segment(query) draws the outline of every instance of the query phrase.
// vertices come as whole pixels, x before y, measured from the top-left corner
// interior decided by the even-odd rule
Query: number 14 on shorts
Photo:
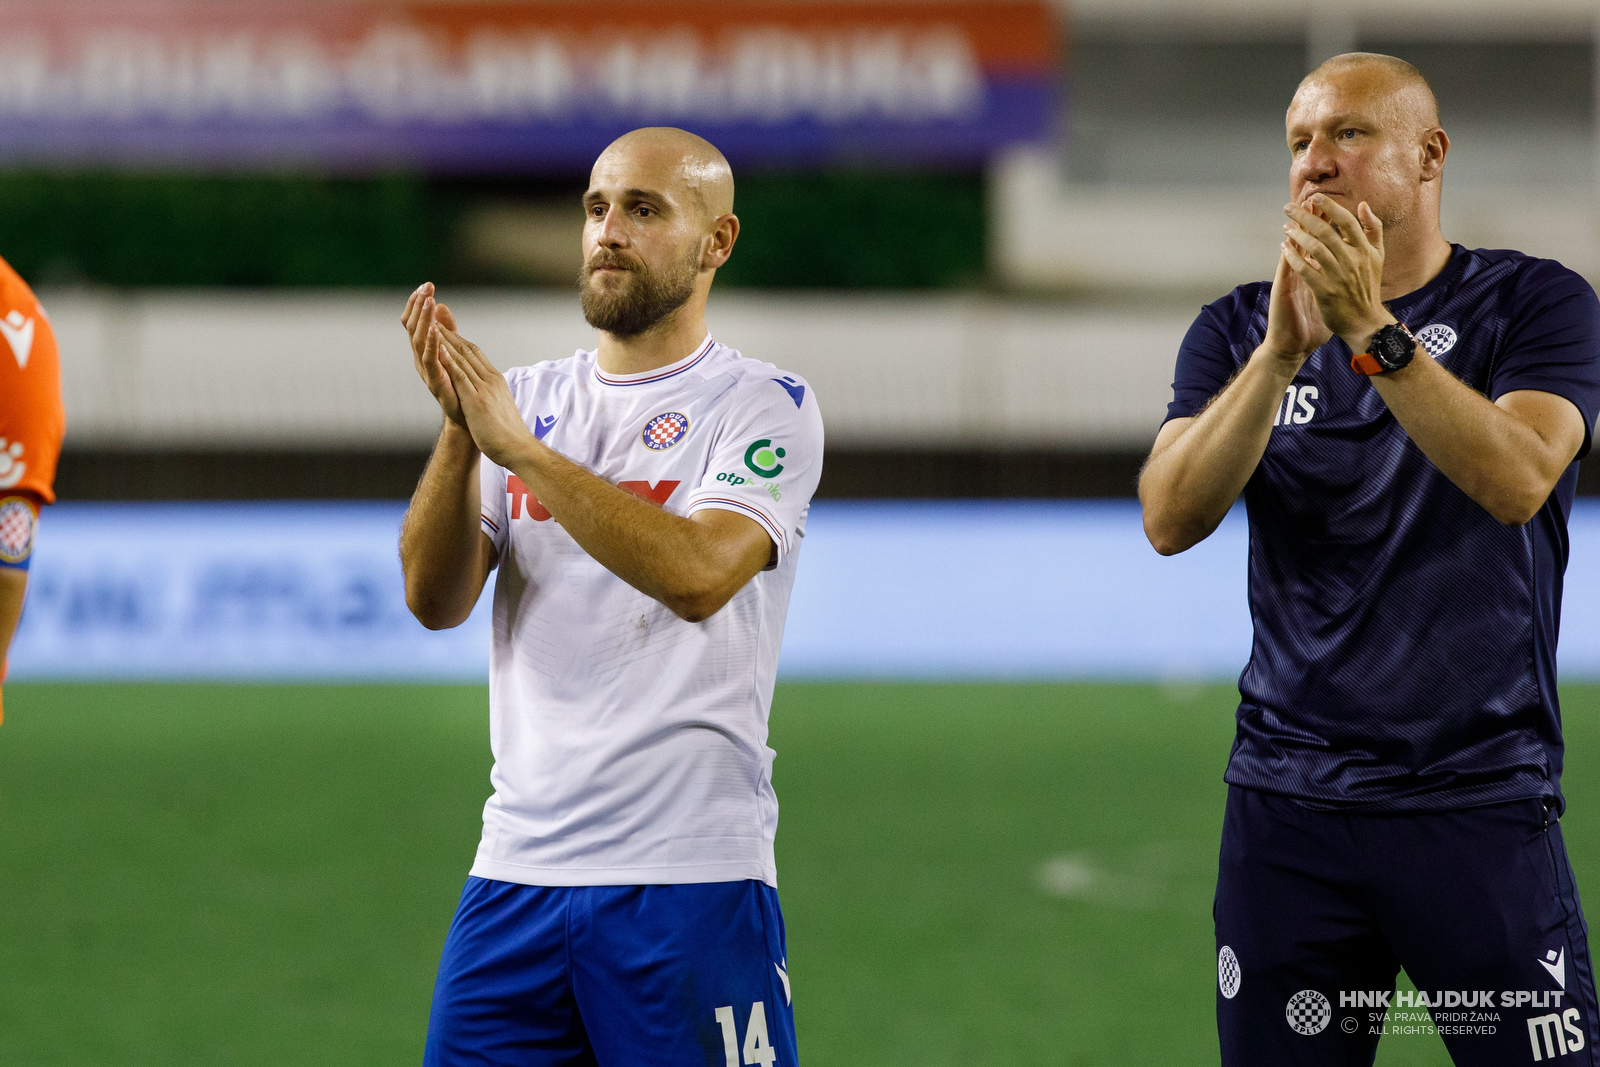
[[[739,1056],[739,1047],[734,1010],[731,1005],[715,1008],[715,1017],[722,1030],[727,1067],[740,1067],[744,1065],[759,1065],[763,1067],[773,1067],[777,1057],[776,1051],[770,1043],[764,1002],[758,1001],[752,1004],[743,1045],[742,1062]]]

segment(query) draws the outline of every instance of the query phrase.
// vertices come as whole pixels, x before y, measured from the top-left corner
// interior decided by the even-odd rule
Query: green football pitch
[[[0,734],[0,1063],[7,1066],[400,1065],[419,1062],[437,954],[476,843],[489,764],[483,687],[11,684]],[[1216,970],[1209,913],[1234,695],[1228,686],[815,684],[779,686],[771,725],[782,817],[777,852],[801,1054],[814,1067],[1208,1064],[1217,1060],[1212,1014]],[[1567,834],[1581,886],[1600,879],[1600,686],[1564,691],[1569,746]],[[1446,1064],[1436,1037],[1388,1037],[1379,1064]]]

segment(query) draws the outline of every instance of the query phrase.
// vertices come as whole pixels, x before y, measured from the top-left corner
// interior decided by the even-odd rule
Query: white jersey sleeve
[[[687,501],[687,515],[706,509],[728,510],[752,518],[766,530],[778,550],[769,569],[780,563],[802,536],[807,509],[820,479],[823,456],[823,426],[816,399],[808,384],[794,375],[764,380],[754,377],[741,384],[736,412],[720,426],[704,476]]]
[[[509,528],[507,512],[507,471],[484,456],[480,456],[479,465],[480,499],[480,527],[493,543],[498,556],[504,556]]]

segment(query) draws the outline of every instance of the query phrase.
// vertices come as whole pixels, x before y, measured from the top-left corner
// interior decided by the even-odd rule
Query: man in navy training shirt
[[[1415,67],[1392,57],[1355,53],[1331,59],[1303,80],[1287,111],[1291,197],[1274,281],[1245,285],[1202,310],[1179,350],[1173,400],[1139,484],[1146,533],[1161,554],[1179,553],[1210,535],[1242,492],[1250,521],[1249,592],[1255,639],[1240,691],[1214,911],[1218,954],[1218,1026],[1223,1065],[1372,1064],[1384,1025],[1434,1022],[1456,1064],[1594,1063],[1600,1038],[1586,928],[1559,827],[1563,749],[1556,685],[1557,628],[1578,459],[1588,452],[1600,402],[1600,302],[1580,276],[1556,263],[1505,250],[1467,250],[1443,239],[1438,216],[1448,146],[1432,91]],[[1393,993],[1401,965],[1420,992]]]

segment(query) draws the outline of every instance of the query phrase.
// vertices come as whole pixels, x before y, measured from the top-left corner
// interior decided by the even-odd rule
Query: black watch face
[[[1378,356],[1381,363],[1389,370],[1398,369],[1408,364],[1414,354],[1416,343],[1405,331],[1397,326],[1389,326],[1380,331]]]

